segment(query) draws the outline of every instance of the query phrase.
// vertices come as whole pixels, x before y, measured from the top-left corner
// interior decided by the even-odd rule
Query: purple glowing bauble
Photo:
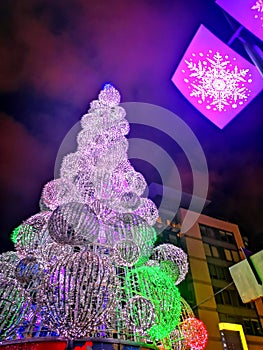
[[[75,202],[64,204],[56,208],[53,212],[49,220],[48,225],[48,230],[50,235],[52,239],[58,243],[62,244],[79,245],[86,245],[93,242],[97,238],[99,230],[99,224],[98,220],[96,216],[89,206],[84,204]]]
[[[38,297],[38,301],[49,317],[47,320],[52,329],[57,329],[61,336],[76,338],[86,336],[91,332],[97,330],[99,326],[108,321],[114,311],[118,281],[116,277],[115,271],[108,257],[99,255],[92,252],[85,252],[66,255],[62,255],[46,276],[42,284],[41,290]]]

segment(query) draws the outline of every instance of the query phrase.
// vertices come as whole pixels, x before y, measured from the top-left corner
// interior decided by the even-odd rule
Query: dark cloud
[[[28,216],[34,214],[33,210],[38,210],[37,205],[40,193],[40,187],[46,182],[50,172],[50,163],[52,152],[49,148],[48,144],[41,143],[32,135],[30,135],[23,125],[17,122],[11,117],[4,114],[0,114],[0,157],[1,161],[0,184],[0,188],[1,224],[1,232],[5,242],[8,233],[17,225]]]

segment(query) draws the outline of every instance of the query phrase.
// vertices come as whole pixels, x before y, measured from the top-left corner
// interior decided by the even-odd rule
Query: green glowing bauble
[[[126,294],[129,299],[135,296],[142,296],[151,302],[153,306],[153,310],[154,314],[153,319],[154,320],[153,324],[146,332],[152,340],[161,340],[168,336],[175,327],[178,324],[181,310],[180,295],[178,288],[174,284],[173,279],[169,276],[158,266],[142,266],[128,272],[125,279],[125,284]]]

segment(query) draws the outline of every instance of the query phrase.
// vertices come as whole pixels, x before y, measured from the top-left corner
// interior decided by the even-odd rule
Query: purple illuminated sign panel
[[[235,52],[215,36],[208,29],[201,25],[186,51],[173,76],[172,81],[181,92],[188,100],[192,104],[205,116],[216,125],[222,129],[246,107],[252,100],[263,88],[263,79],[257,68]]]
[[[240,1],[232,0],[233,1],[225,0],[217,0],[216,3],[240,23],[255,35],[263,41],[263,0],[244,0]]]

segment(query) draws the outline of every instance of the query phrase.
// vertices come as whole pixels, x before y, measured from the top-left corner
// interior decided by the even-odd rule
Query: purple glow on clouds
[[[243,0],[241,5],[240,1],[218,0],[215,2],[245,27],[255,35],[263,41],[263,0]]]
[[[221,129],[223,128],[243,110],[262,89],[263,84],[263,79],[255,66],[247,61],[235,52],[215,36],[207,29],[202,24],[187,49],[172,78],[173,82],[190,103],[194,105],[200,112]]]

